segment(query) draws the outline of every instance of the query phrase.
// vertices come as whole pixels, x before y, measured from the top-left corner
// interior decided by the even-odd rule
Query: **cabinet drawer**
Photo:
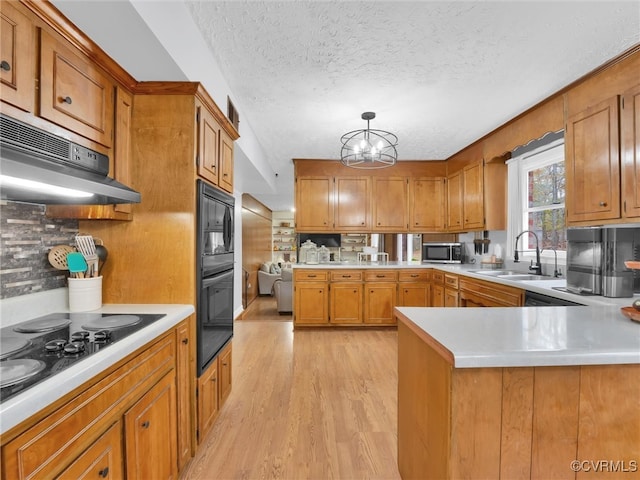
[[[397,281],[397,272],[393,270],[367,270],[364,274],[365,281],[370,282],[382,281],[393,282]]]
[[[522,306],[524,298],[524,290],[514,287],[500,285],[480,280],[464,278],[460,280],[460,290],[463,294],[462,297],[466,298],[470,294],[475,298],[486,300],[486,304],[492,306]]]
[[[327,281],[327,271],[317,270],[294,270],[294,277],[296,281]]]
[[[401,270],[399,273],[399,282],[422,282],[429,281],[431,277],[431,272],[427,270]]]
[[[111,147],[114,122],[114,83],[95,65],[88,59],[75,52],[61,40],[60,41],[42,29],[41,33],[40,94],[40,115],[45,118],[72,131],[107,147]]]
[[[35,478],[48,478],[58,473],[77,457],[90,445],[134,402],[138,399],[168,372],[175,367],[175,334],[166,336],[119,368],[82,392],[66,404],[62,403],[47,416],[3,447],[2,452],[2,465],[4,478],[18,479]]]
[[[443,284],[444,282],[445,275],[444,272],[438,271],[434,271],[432,274],[432,278],[434,283],[438,283]]]
[[[444,279],[445,285],[449,288],[453,288],[457,289],[458,287],[458,276],[455,275],[445,274]]]
[[[349,281],[362,281],[363,277],[363,271],[358,271],[345,270],[341,271],[330,271],[330,279],[332,282]]]

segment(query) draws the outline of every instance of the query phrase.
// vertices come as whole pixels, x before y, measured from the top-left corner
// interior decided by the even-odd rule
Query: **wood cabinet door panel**
[[[223,405],[231,392],[232,384],[232,345],[230,342],[219,355],[218,359],[219,365],[218,364],[219,374],[219,408]]]
[[[447,307],[458,307],[459,303],[459,294],[457,290],[453,290],[448,288],[445,288],[444,299],[444,306]]]
[[[623,97],[622,122],[621,138],[623,162],[622,182],[624,217],[640,217],[640,84],[633,89],[625,93]]]
[[[20,12],[9,1],[2,1],[0,5],[1,20],[0,29],[0,59],[3,63],[3,67],[0,71],[1,95],[1,100],[31,113],[34,109],[35,87],[35,71],[34,26],[28,18]]]
[[[440,177],[422,177],[411,179],[409,186],[409,227],[410,231],[419,232],[436,232],[445,230],[446,208],[445,188],[446,184],[445,178]]]
[[[399,305],[402,306],[426,307],[431,306],[430,301],[430,288],[428,283],[422,282],[418,282],[414,283],[400,283],[398,288],[399,298]]]
[[[371,207],[371,177],[336,177],[335,182],[334,205],[334,217],[335,229],[338,231],[365,231],[370,229]]]
[[[77,480],[106,478],[111,479],[124,479],[122,437],[122,423],[118,421],[111,427],[100,437],[79,457],[56,478],[59,480]]]
[[[332,283],[330,289],[330,323],[335,324],[359,324],[363,322],[363,286],[360,282],[356,284],[347,282],[343,283]]]
[[[406,232],[408,228],[408,209],[407,180],[403,177],[373,177],[373,214],[372,231],[384,231],[393,233]]]
[[[296,323],[305,324],[326,324],[329,322],[328,301],[328,287],[327,283],[319,282],[296,282],[294,295],[295,301],[295,306],[294,308],[295,314],[294,318]]]
[[[219,384],[218,386],[219,376],[218,363],[216,358],[198,379],[198,443],[202,442],[213,425],[219,411]]]
[[[479,162],[466,166],[463,170],[463,229],[480,229],[484,228],[484,193],[483,162]]]
[[[618,97],[616,96],[570,118],[567,124],[565,151],[567,193],[566,197],[567,223],[620,218],[620,174],[618,110]]]
[[[218,186],[219,148],[219,136],[220,128],[214,117],[202,104],[199,108],[199,121],[198,130],[199,134],[198,143],[198,174],[213,184]]]
[[[220,162],[219,185],[222,189],[230,193],[233,193],[233,178],[234,144],[230,137],[222,130],[220,130]]]
[[[364,323],[373,324],[395,324],[395,317],[393,313],[393,309],[397,304],[397,287],[396,283],[373,282],[365,284],[365,292],[364,299],[365,303],[364,312]]]
[[[193,316],[192,318],[181,322],[176,328],[176,377],[177,409],[177,441],[178,469],[182,470],[191,457],[192,445],[191,394],[191,379],[195,374],[191,361],[192,355],[192,345],[190,333],[190,326]]]
[[[88,59],[80,56],[42,29],[41,32],[40,116],[107,147],[111,147],[113,142],[114,112],[114,83],[96,66]]]
[[[444,295],[445,293],[445,289],[443,285],[433,284],[431,287],[432,307],[445,307],[445,300]]]
[[[447,229],[450,231],[458,231],[462,229],[463,205],[462,174],[461,170],[447,177]]]
[[[131,480],[164,479],[177,479],[175,380],[173,372],[164,377],[131,408],[124,414],[126,455],[126,478]]]
[[[297,231],[309,232],[326,231],[333,229],[333,185],[332,178],[328,177],[301,177],[296,179],[296,198],[295,227]]]

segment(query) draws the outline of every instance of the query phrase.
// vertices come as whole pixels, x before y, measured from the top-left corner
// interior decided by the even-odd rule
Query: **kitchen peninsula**
[[[398,325],[398,464],[402,478],[580,478],[594,474],[594,463],[601,460],[613,462],[605,475],[613,471],[626,473],[625,478],[639,478],[640,410],[640,326],[623,317],[617,305],[600,306],[499,308],[491,309],[395,308]]]

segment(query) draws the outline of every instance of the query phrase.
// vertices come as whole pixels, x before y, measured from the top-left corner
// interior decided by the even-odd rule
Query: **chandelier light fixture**
[[[395,165],[397,158],[397,152],[396,148],[398,140],[396,135],[386,131],[373,129],[369,129],[369,122],[376,117],[375,112],[364,112],[360,118],[367,121],[367,128],[353,131],[347,133],[342,136],[341,163],[348,167],[363,169],[373,169],[389,167]]]

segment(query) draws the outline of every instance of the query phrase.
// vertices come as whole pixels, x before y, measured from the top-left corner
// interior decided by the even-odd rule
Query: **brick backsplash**
[[[58,270],[51,266],[48,260],[48,253],[53,246],[63,244],[70,245],[74,244],[74,238],[78,230],[78,220],[50,219],[45,216],[45,205],[0,201],[0,298],[8,298],[67,286],[67,272]]]

